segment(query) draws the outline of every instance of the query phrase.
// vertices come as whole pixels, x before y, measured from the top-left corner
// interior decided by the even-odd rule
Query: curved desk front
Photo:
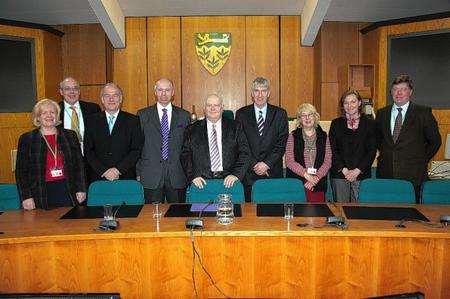
[[[252,298],[357,298],[421,291],[429,298],[450,298],[450,227],[435,229],[416,223],[407,223],[404,229],[395,227],[396,221],[349,220],[348,230],[330,227],[318,228],[296,226],[299,222],[317,225],[324,223],[324,218],[295,218],[289,222],[280,217],[256,217],[255,205],[242,205],[242,216],[229,226],[221,226],[212,218],[205,218],[205,230],[194,232],[194,242],[205,266],[224,293],[229,297]],[[191,298],[195,297],[192,280],[193,253],[190,232],[184,228],[186,218],[163,218],[158,222],[152,218],[153,206],[145,205],[137,218],[120,219],[120,228],[113,232],[103,232],[93,229],[100,223],[97,219],[59,220],[69,209],[5,212],[0,217],[0,255],[0,293],[35,292],[120,292],[122,298]],[[197,262],[195,269],[195,276],[199,297],[223,297],[212,285]],[[440,215],[450,215],[450,206],[415,206],[432,221],[437,221]],[[341,207],[329,205],[332,211],[339,215]],[[162,205],[163,214],[169,206]]]

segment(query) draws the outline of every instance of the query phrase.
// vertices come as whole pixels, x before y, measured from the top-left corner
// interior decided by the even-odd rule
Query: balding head
[[[170,103],[172,99],[174,94],[174,90],[172,81],[166,78],[160,78],[155,84],[155,88],[154,86],[155,91],[155,95],[157,100],[161,105],[166,106]]]

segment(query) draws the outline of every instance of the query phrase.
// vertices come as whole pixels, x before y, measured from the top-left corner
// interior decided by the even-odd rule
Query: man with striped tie
[[[256,180],[264,178],[279,178],[283,177],[283,169],[282,158],[284,154],[288,135],[288,123],[287,114],[285,110],[279,107],[268,104],[268,100],[270,96],[270,85],[268,80],[259,76],[252,82],[251,92],[253,103],[238,110],[236,114],[236,120],[242,124],[245,133],[250,147],[250,162],[248,170],[243,181],[246,201],[250,203],[252,186]]]
[[[228,188],[232,186],[238,180],[242,180],[247,170],[249,159],[249,150],[246,138],[240,123],[226,118],[222,118],[223,108],[222,98],[215,94],[211,94],[205,99],[204,108],[205,119],[196,122],[189,126],[185,131],[181,157],[181,162],[189,182],[191,182],[199,188],[203,188],[206,183],[205,179],[224,179],[224,186]]]
[[[413,103],[410,99],[413,93],[413,88],[411,79],[406,75],[402,75],[395,78],[391,87],[391,92],[393,103],[379,110],[376,118],[377,138],[377,144],[379,151],[377,170],[377,178],[387,178],[402,179],[410,181],[414,187],[416,195],[416,202],[420,204],[420,192],[422,183],[428,179],[427,164],[437,152],[441,144],[441,138],[437,123],[430,108]]]

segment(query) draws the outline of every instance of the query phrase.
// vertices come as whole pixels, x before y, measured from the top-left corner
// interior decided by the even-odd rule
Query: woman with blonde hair
[[[326,133],[322,129],[319,124],[320,116],[313,105],[306,103],[299,107],[297,115],[297,129],[292,132],[288,138],[285,157],[287,169],[287,176],[301,179],[305,187],[307,202],[325,202],[325,193],[327,189],[327,173],[331,166],[332,155],[329,140]]]
[[[74,131],[65,129],[59,126],[60,122],[60,107],[55,101],[48,99],[43,99],[34,106],[32,113],[33,123],[37,128],[20,136],[18,146],[16,169],[16,181],[23,208],[28,211],[37,208],[51,209],[55,207],[80,205],[86,198],[86,193],[85,173],[83,159],[77,136]]]

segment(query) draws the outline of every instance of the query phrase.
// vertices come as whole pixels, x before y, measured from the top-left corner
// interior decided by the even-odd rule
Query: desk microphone
[[[190,219],[186,220],[185,225],[186,228],[189,229],[193,230],[194,229],[203,229],[204,227],[204,223],[202,217],[203,212],[205,211],[207,207],[208,207],[215,202],[213,201],[209,201],[202,209],[199,214],[197,218]]]
[[[117,229],[119,225],[119,221],[116,218],[116,216],[120,208],[126,205],[126,203],[127,202],[123,201],[120,206],[116,209],[113,215],[113,219],[111,220],[104,220],[106,219],[101,220],[99,227],[99,229],[104,230],[115,230]]]

